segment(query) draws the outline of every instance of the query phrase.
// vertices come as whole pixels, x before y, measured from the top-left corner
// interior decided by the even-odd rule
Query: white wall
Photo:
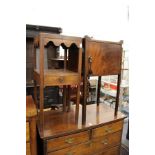
[[[26,15],[26,24],[32,24],[50,26],[61,27],[63,30],[63,34],[83,37],[85,35],[93,36],[95,39],[110,40],[117,41],[121,40],[125,40],[127,32],[127,10],[128,4],[127,0],[116,0],[118,1],[112,0],[107,0],[109,1],[101,0],[80,0],[76,1],[70,0],[58,0],[54,1],[49,0],[41,2],[35,1],[31,2],[33,1],[26,2],[31,4],[28,9],[29,10]]]

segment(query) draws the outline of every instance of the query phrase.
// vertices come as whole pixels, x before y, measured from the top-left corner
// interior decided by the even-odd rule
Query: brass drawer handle
[[[67,152],[66,155],[72,155],[76,152]]]
[[[91,147],[92,145],[92,141],[88,141],[86,144],[86,146]]]
[[[64,78],[63,77],[59,77],[58,80],[61,84],[62,83],[64,82]]]
[[[112,127],[108,127],[104,130],[108,133],[111,133],[113,131]]]
[[[107,145],[108,144],[108,140],[107,139],[103,139],[105,140],[101,141],[102,144]]]
[[[65,140],[66,143],[71,144],[74,142],[74,138],[69,138]]]

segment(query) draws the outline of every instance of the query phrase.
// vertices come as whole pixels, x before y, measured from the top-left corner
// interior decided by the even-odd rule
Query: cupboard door
[[[121,65],[122,53],[122,49],[121,44],[114,43],[108,42],[104,42],[92,40],[87,40],[86,38],[86,49],[88,61],[88,74],[90,69],[92,73],[92,75],[96,76],[111,75],[117,74],[121,72]]]

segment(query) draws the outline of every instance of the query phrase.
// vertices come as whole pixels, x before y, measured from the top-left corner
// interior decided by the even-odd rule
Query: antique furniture
[[[125,115],[118,111],[118,102],[114,110],[106,105],[97,103],[97,107],[95,104],[87,105],[86,109],[86,99],[88,91],[88,87],[87,86],[89,77],[95,75],[99,76],[113,74],[118,75],[118,86],[120,83],[121,51],[122,50],[121,43],[95,41],[87,37],[83,39],[83,57],[82,54],[82,50],[80,46],[82,40],[78,37],[71,37],[54,34],[41,33],[35,38],[34,47],[34,86],[35,84],[34,95],[35,103],[38,109],[38,120],[37,124],[38,134],[38,141],[39,149],[38,154],[42,155],[115,155],[119,155],[120,151],[123,123]],[[44,110],[44,86],[63,86],[63,112],[61,109],[55,110]],[[51,67],[49,68],[45,63],[45,56],[46,48],[56,49],[61,46],[64,48],[64,58],[63,69],[58,69]],[[75,105],[70,106],[71,91],[71,87],[76,85],[77,93]],[[80,99],[81,68],[83,72],[83,75],[84,90],[82,95],[84,99],[83,105],[79,105]],[[39,103],[37,97],[37,92],[39,92]],[[83,66],[81,66],[82,60],[83,62]],[[119,88],[117,94],[119,96]]]
[[[36,107],[33,101],[32,96],[26,96],[26,155],[37,155],[37,149],[36,134],[36,120],[37,112]]]
[[[84,125],[86,121],[86,105],[87,99],[86,95],[88,91],[87,82],[89,77],[92,76],[99,76],[98,80],[97,107],[99,104],[100,93],[101,81],[101,76],[108,75],[118,75],[117,88],[116,101],[115,110],[114,114],[117,115],[119,100],[120,85],[121,77],[121,71],[122,51],[122,41],[118,42],[114,42],[104,41],[95,40],[86,36],[83,40],[83,47],[84,51],[83,56],[83,68],[84,74],[83,72],[84,93],[83,108],[82,113],[83,117],[82,121]]]
[[[26,94],[28,95],[32,95],[33,98],[34,87],[33,76],[34,63],[33,65],[34,51],[33,53],[34,45],[34,38],[41,32],[43,32],[55,34],[60,34],[62,31],[62,29],[58,27],[51,27],[35,25],[28,25],[27,23],[26,28]],[[48,108],[49,108],[54,105],[58,103],[59,97],[58,98],[59,92],[57,85],[56,87],[51,87],[45,88],[44,93],[45,93],[44,98],[45,107]],[[54,50],[50,48],[49,47],[46,54],[47,58],[47,66],[50,68],[52,64],[51,59],[55,59],[56,57],[56,50]],[[49,93],[50,92],[52,93]]]
[[[123,123],[123,119],[126,117],[122,113],[118,112],[117,116],[114,116],[114,110],[108,106],[100,103],[98,107],[94,104],[90,104],[92,105],[87,105],[86,113],[87,117],[85,125],[82,124],[82,108],[80,104],[78,123],[74,118],[76,113],[74,107],[72,106],[70,111],[66,113],[62,113],[61,111],[53,111],[52,116],[50,111],[46,112],[44,118],[45,119],[44,126],[44,135],[43,137],[39,130],[40,143],[39,150],[40,148],[39,154],[50,155],[120,155],[121,139],[122,135]]]
[[[39,111],[38,116],[39,114],[39,120],[38,124],[40,124],[38,129],[39,129],[42,138],[43,136],[44,138],[44,121],[47,121],[44,117],[45,114],[46,116],[46,112],[44,112],[44,87],[49,86],[63,86],[63,111],[65,112],[70,110],[70,86],[73,85],[77,85],[77,89],[76,110],[76,115],[75,119],[79,118],[78,117],[79,108],[80,88],[81,74],[82,54],[82,50],[80,47],[81,42],[81,38],[77,37],[72,37],[54,34],[46,33],[39,33],[39,35],[35,38],[34,45],[34,76],[34,86],[35,84],[34,93],[34,97],[35,103],[38,107]],[[54,50],[53,51],[59,48],[61,45],[64,50],[64,68],[62,69],[57,69],[50,67],[52,68],[46,68],[45,63],[46,60],[44,58],[45,49],[49,47],[50,47]],[[39,103],[37,103],[37,85],[39,85]],[[39,59],[37,59],[37,55],[39,55]]]

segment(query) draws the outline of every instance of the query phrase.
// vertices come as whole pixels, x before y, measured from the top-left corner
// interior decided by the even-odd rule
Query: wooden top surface
[[[44,128],[44,135],[43,137],[43,133],[40,132],[40,137],[43,138],[47,139],[52,137],[56,137],[60,135],[67,135],[67,133],[72,133],[77,132],[81,130],[85,130],[88,128],[93,128],[101,125],[106,124],[110,122],[113,122],[124,119],[126,116],[123,114],[119,112],[118,113],[117,117],[114,116],[114,109],[111,108],[101,103],[98,109],[96,104],[91,105],[87,105],[87,109],[86,116],[87,116],[85,125],[82,125],[82,119],[81,114],[82,108],[80,105],[80,111],[79,115],[78,122],[76,122],[75,117],[74,106],[72,106],[72,108],[70,112],[66,113],[58,111],[47,111],[43,113],[45,114],[44,121],[45,119]],[[39,123],[38,126],[39,128]]]
[[[89,41],[101,43],[116,44],[121,45],[123,44],[123,40],[121,40],[118,42],[111,41],[99,40],[92,38],[91,38],[87,36],[82,39],[87,39]]]
[[[82,38],[81,37],[69,36],[62,35],[58,34],[48,33],[44,33],[42,32],[38,34],[40,35],[38,36],[43,37],[55,38],[59,39],[72,40],[82,41],[81,40]]]
[[[78,75],[78,73],[65,69],[47,69],[49,70],[45,69],[44,71],[44,75],[50,75],[55,76],[59,76],[72,75]],[[40,73],[40,70],[38,69],[33,70],[38,74]]]
[[[36,107],[32,98],[32,96],[26,96],[26,117],[30,117],[38,115],[37,114],[37,112]]]

